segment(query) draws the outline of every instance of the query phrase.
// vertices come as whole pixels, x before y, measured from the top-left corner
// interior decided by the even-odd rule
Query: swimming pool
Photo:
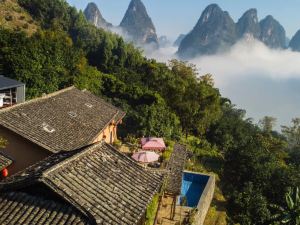
[[[197,207],[198,203],[210,177],[205,175],[192,173],[186,172],[183,173],[181,192],[181,195],[178,203],[190,207]]]

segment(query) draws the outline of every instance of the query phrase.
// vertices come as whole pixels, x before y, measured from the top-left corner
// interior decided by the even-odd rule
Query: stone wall
[[[214,195],[215,187],[215,176],[211,175],[204,175],[210,177],[203,192],[198,204],[197,209],[198,209],[195,219],[194,225],[203,225],[205,218],[209,209]]]

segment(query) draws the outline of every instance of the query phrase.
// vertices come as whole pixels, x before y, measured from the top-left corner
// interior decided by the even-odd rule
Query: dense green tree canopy
[[[300,118],[294,118],[292,121],[292,125],[290,126],[282,126],[282,132],[283,134],[286,138],[288,142],[290,150],[291,149],[296,149],[294,148],[300,149]]]
[[[63,32],[45,31],[41,31],[35,34],[31,38],[27,37],[22,33],[14,33],[7,31],[0,31],[0,45],[6,46],[0,49],[1,54],[3,55],[4,73],[13,78],[26,83],[27,89],[27,94],[29,98],[37,97],[44,93],[50,93],[62,88],[69,86],[73,83],[73,79],[77,74],[77,69],[84,57],[81,51],[73,47],[72,39],[69,38],[68,35]]]

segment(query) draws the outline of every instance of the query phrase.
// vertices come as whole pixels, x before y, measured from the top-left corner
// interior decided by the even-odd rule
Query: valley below
[[[224,97],[229,98],[237,107],[247,111],[247,117],[252,118],[256,124],[265,116],[271,116],[277,119],[275,129],[281,131],[281,125],[289,125],[293,118],[299,117],[300,113],[300,107],[297,103],[300,99],[300,68],[298,61],[300,54],[299,52],[294,52],[289,49],[283,50],[278,50],[270,49],[262,43],[256,40],[246,40],[244,39],[233,46],[229,51],[208,56],[201,56],[188,61],[195,65],[198,70],[199,77],[206,74],[212,74],[216,86]],[[149,57],[163,62],[167,62],[173,58],[177,58],[177,48],[173,46],[168,46],[154,51],[149,51],[144,54]]]

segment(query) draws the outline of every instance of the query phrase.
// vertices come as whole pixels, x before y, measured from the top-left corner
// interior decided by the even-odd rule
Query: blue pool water
[[[207,183],[209,179],[209,176],[185,172],[184,171],[183,177],[181,191],[181,196],[179,201],[183,201],[181,199],[185,197],[187,201],[187,205],[185,206],[192,207],[197,207],[198,203]]]

